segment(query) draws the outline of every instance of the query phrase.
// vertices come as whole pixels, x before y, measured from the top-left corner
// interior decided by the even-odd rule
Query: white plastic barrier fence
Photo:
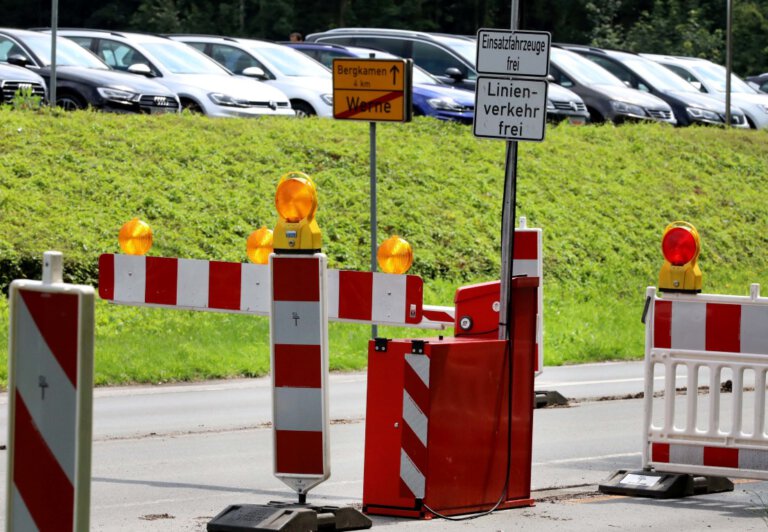
[[[768,437],[765,430],[766,374],[768,370],[768,298],[759,297],[759,285],[753,284],[749,296],[664,293],[663,298],[657,297],[655,287],[647,290],[644,423],[646,438],[643,447],[643,466],[666,472],[760,479],[768,479]],[[663,391],[662,408],[654,413],[654,381],[663,380]],[[687,379],[685,389],[676,389],[676,381],[683,374]],[[730,380],[730,387],[722,385]]]

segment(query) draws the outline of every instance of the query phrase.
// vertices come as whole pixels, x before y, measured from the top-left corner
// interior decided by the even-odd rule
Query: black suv
[[[57,54],[57,79],[56,104],[67,110],[83,109],[89,106],[99,110],[127,113],[163,113],[180,111],[180,104],[176,95],[158,83],[125,73],[115,71],[93,54],[65,38],[58,38],[56,42]],[[27,68],[43,77],[50,87],[51,36],[40,32],[12,29],[0,29],[0,63],[8,63]]]

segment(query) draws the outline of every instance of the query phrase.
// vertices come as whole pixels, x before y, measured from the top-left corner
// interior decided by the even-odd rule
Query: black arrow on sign
[[[398,74],[400,70],[398,66],[397,65],[393,65],[390,70],[390,71],[393,75],[393,86],[397,84],[396,78],[397,80],[397,74]]]

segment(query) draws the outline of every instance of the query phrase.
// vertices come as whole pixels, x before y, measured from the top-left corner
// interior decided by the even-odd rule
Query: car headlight
[[[320,96],[323,102],[330,106],[334,105],[333,104],[333,95],[331,94],[323,94]]]
[[[465,108],[459,104],[451,97],[442,97],[438,98],[432,98],[427,100],[427,104],[432,108],[437,110],[454,111],[458,112],[463,110]]]
[[[715,112],[708,110],[700,108],[694,107],[687,107],[686,110],[687,114],[692,118],[696,120],[701,120],[722,121],[721,117]]]
[[[211,93],[207,95],[214,103],[221,106],[232,107],[250,107],[247,101],[235,98],[229,95],[222,93]]]
[[[132,103],[137,101],[141,98],[139,94],[128,90],[119,89],[107,87],[98,87],[97,90],[100,96],[106,100],[107,100],[119,103]]]
[[[639,116],[645,116],[646,114],[645,110],[640,106],[620,101],[612,100],[611,105],[615,112],[623,114],[627,114]]]

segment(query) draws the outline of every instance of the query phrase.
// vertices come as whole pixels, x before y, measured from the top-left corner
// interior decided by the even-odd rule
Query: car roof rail
[[[125,37],[125,34],[117,31],[92,28],[72,27],[57,27],[57,30],[72,31],[85,31],[103,33],[113,35],[119,37]],[[37,27],[33,28],[29,28],[30,31],[50,31],[53,29],[50,27]]]
[[[176,37],[191,37],[214,38],[221,39],[227,41],[236,42],[240,39],[236,38],[214,34],[188,33],[164,33],[161,35],[169,38]]]

